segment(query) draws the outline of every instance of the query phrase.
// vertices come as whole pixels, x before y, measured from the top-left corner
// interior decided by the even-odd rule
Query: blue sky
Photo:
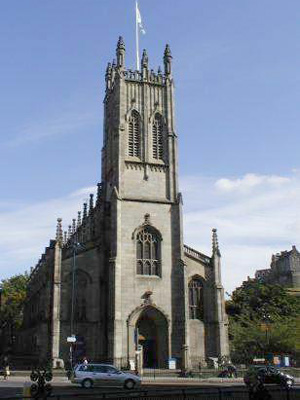
[[[272,252],[289,249],[293,243],[300,248],[300,178],[299,174],[300,80],[300,2],[296,0],[201,0],[140,0],[140,8],[146,31],[140,45],[148,50],[150,65],[155,69],[162,64],[162,55],[166,43],[170,44],[174,60],[177,132],[179,137],[180,179],[184,200],[186,243],[210,254],[210,228],[218,227],[223,257],[223,278],[226,289],[231,290],[256,269],[267,267]],[[23,271],[35,264],[49,239],[54,234],[56,217],[61,215],[67,225],[100,177],[100,154],[102,142],[102,104],[106,63],[114,57],[116,43],[119,35],[123,35],[126,45],[126,65],[133,68],[135,64],[134,0],[2,0],[0,18],[0,107],[1,111],[0,160],[1,179],[0,222],[1,278]]]

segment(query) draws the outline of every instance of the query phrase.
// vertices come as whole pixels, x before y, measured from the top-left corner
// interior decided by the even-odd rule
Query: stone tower
[[[143,51],[140,71],[125,70],[125,45],[120,36],[117,46],[116,55],[117,61],[108,65],[106,75],[106,93],[104,101],[104,142],[102,154],[102,173],[103,191],[107,205],[106,229],[107,233],[106,240],[109,268],[109,318],[108,325],[109,355],[118,365],[123,364],[134,358],[137,333],[144,350],[145,366],[154,366],[165,367],[168,357],[174,356],[180,359],[183,346],[187,341],[186,323],[187,307],[185,291],[186,281],[183,254],[181,204],[181,197],[178,191],[177,160],[177,138],[174,125],[174,108],[172,66],[172,57],[168,44],[164,53],[164,75],[160,68],[155,72],[149,69],[147,52]]]
[[[150,69],[147,52],[143,51],[140,71],[125,69],[125,47],[123,39],[119,37],[115,61],[107,66],[104,105],[104,140],[102,152],[102,182],[98,184],[96,202],[91,193],[89,203],[85,202],[82,210],[63,235],[61,218],[58,220],[57,237],[45,251],[30,277],[21,345],[38,360],[52,356],[54,366],[69,361],[70,353],[76,362],[85,356],[94,361],[108,361],[124,368],[134,363],[137,349],[142,348],[140,360],[145,368],[167,368],[169,358],[176,359],[177,367],[186,368],[204,366],[209,358],[228,355],[227,321],[224,303],[224,291],[221,281],[221,258],[216,230],[213,230],[212,257],[205,255],[183,244],[182,211],[182,199],[178,189],[178,172],[177,141],[174,118],[174,89],[172,73],[172,56],[168,44],[163,55],[164,71],[158,68],[157,73]],[[66,337],[75,335],[76,343],[71,349]]]

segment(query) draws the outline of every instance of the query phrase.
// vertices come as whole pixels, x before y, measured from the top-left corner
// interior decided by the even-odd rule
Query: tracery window
[[[161,272],[160,268],[161,264],[161,239],[159,235],[155,230],[155,229],[149,226],[145,226],[143,229],[138,232],[136,238],[137,274],[142,275],[146,275],[161,276]]]
[[[66,308],[66,319],[69,320],[71,319],[72,311],[72,300],[73,302],[73,322],[84,322],[88,321],[88,317],[89,309],[88,305],[89,301],[89,295],[88,295],[92,281],[90,275],[84,271],[80,269],[75,271],[74,280],[74,299],[72,295],[73,288],[73,284],[72,280],[73,278],[72,273],[69,274],[68,281],[68,305]]]
[[[204,315],[203,291],[203,283],[201,279],[197,278],[193,278],[190,282],[188,287],[189,291],[189,318],[192,319],[197,319],[202,320]]]
[[[157,114],[156,114],[153,122],[152,129],[152,134],[153,154],[153,158],[156,159],[163,159],[163,123],[161,115]]]
[[[140,158],[141,152],[141,124],[140,117],[137,111],[134,110],[129,118],[128,125],[128,154],[129,156],[138,157]]]

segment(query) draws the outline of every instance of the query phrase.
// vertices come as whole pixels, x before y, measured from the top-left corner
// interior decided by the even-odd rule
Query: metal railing
[[[68,399],[85,400],[93,399],[127,400],[131,399],[152,400],[160,400],[164,399],[177,400],[252,400],[260,399],[269,400],[296,400],[300,398],[300,388],[296,387],[289,389],[285,389],[278,387],[267,387],[267,397],[256,397],[250,394],[246,387],[228,387],[206,388],[165,388],[143,389],[128,392],[124,390],[120,391],[110,392],[97,391],[97,389],[84,390],[79,388],[76,393],[52,394],[45,397],[38,397],[39,399],[68,400]],[[33,400],[38,398],[37,397],[19,396],[7,396],[5,397],[0,397],[1,399],[12,400],[29,399]]]

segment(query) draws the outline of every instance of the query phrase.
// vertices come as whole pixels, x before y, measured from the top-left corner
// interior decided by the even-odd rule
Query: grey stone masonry
[[[96,200],[92,194],[64,234],[58,219],[57,235],[47,265],[48,277],[47,284],[51,293],[49,301],[50,322],[47,333],[42,332],[42,323],[30,328],[24,319],[24,332],[31,332],[50,352],[54,364],[62,360],[67,364],[71,349],[66,339],[71,335],[76,335],[76,343],[71,347],[73,360],[78,360],[84,356],[94,360],[109,361],[120,367],[131,367],[136,363],[138,353],[144,367],[168,368],[168,359],[175,358],[178,367],[185,369],[205,365],[208,358],[228,354],[227,321],[224,304],[224,292],[221,281],[221,257],[218,245],[216,230],[213,230],[213,242],[212,257],[207,256],[183,244],[182,197],[178,188],[178,155],[175,123],[173,63],[170,47],[166,46],[163,59],[164,71],[150,69],[148,54],[144,49],[139,72],[125,68],[126,49],[123,39],[119,38],[116,51],[116,60],[108,64],[105,77],[106,89],[104,100],[104,124],[102,156],[102,179],[98,186]],[[36,290],[34,274],[29,284],[29,292]]]
[[[300,289],[300,254],[295,245],[291,247],[293,248],[289,251],[285,250],[272,256],[270,268],[262,270],[257,270],[255,274],[255,278],[268,283],[275,284],[279,284],[285,287],[292,289]]]

